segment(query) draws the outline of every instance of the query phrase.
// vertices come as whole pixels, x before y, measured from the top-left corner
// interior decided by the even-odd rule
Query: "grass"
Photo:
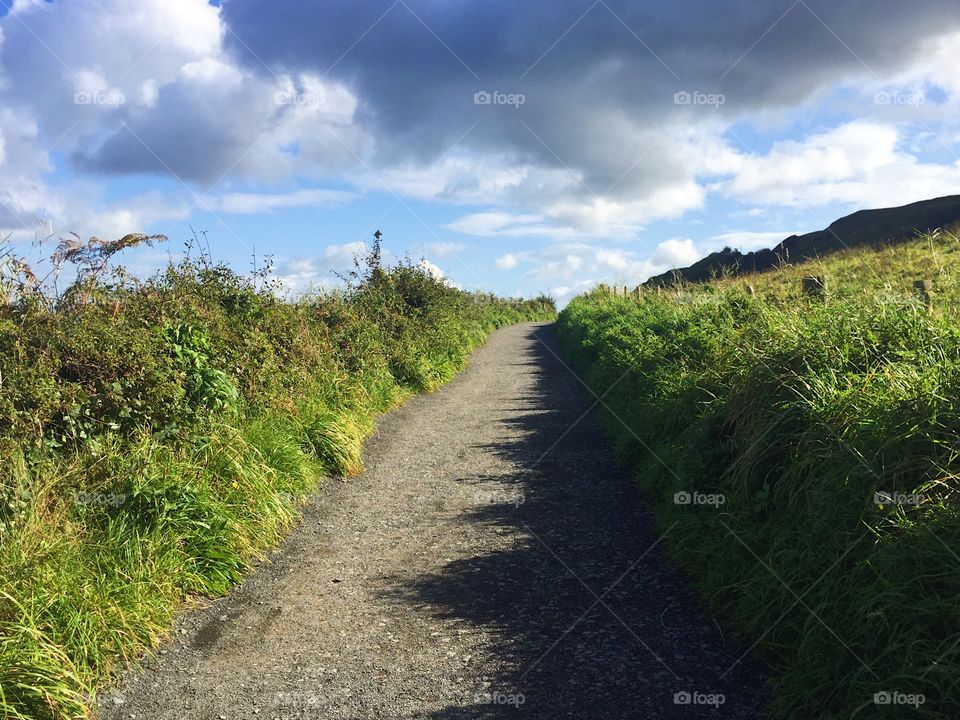
[[[774,669],[772,716],[781,720],[860,718],[952,718],[960,704],[960,482],[960,322],[955,307],[960,296],[960,239],[942,232],[896,247],[840,253],[824,261],[628,299],[598,292],[575,298],[558,319],[562,346],[606,405],[605,422],[626,464],[634,469],[673,553],[712,604]],[[825,299],[805,298],[800,291],[800,277],[812,274],[828,278]],[[933,289],[929,308],[911,289],[914,279],[926,279]],[[723,495],[723,504],[705,504],[707,495]]]
[[[229,593],[253,562],[276,544],[297,518],[300,506],[324,476],[353,476],[362,470],[361,447],[377,416],[413,394],[438,388],[465,365],[473,348],[496,327],[526,319],[550,319],[554,314],[552,300],[493,301],[449,288],[408,263],[385,269],[374,256],[354,274],[346,291],[288,302],[278,299],[267,277],[241,277],[205,258],[188,260],[145,283],[117,272],[106,278],[101,260],[114,249],[95,247],[97,261],[56,302],[38,292],[17,264],[4,283],[11,302],[0,308],[0,715],[9,719],[84,719],[98,687],[119,668],[165,638],[175,613],[193,598]]]

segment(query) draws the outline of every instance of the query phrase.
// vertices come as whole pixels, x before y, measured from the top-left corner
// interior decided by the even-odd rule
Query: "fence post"
[[[826,278],[823,276],[807,276],[802,279],[802,288],[803,294],[809,297],[821,298],[825,295],[826,289]]]

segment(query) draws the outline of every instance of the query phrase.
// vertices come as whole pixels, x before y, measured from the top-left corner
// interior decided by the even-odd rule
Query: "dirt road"
[[[348,482],[329,481],[306,509],[304,519],[283,547],[229,597],[183,615],[169,644],[100,700],[101,718],[156,720],[260,718],[442,719],[463,718],[755,718],[762,703],[763,679],[750,659],[737,663],[743,649],[728,643],[684,578],[670,566],[634,481],[618,467],[590,409],[595,399],[557,357],[551,326],[526,324],[498,331],[476,354],[468,370],[436,394],[416,398],[381,420],[365,451],[367,471]]]

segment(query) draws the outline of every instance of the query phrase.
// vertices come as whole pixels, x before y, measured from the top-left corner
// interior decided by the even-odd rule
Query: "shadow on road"
[[[594,399],[557,358],[553,327],[531,327],[532,354],[517,362],[536,366],[534,391],[519,400],[508,422],[524,437],[520,442],[485,447],[519,467],[535,469],[504,478],[464,478],[464,482],[495,485],[503,500],[471,510],[465,521],[484,524],[517,540],[509,549],[449,563],[442,572],[398,589],[395,600],[420,607],[469,629],[482,627],[501,639],[494,651],[500,670],[468,705],[447,708],[431,717],[441,720],[510,717],[553,718],[756,718],[764,702],[762,670],[751,659],[736,663],[744,650],[726,641],[683,575],[668,563],[651,516],[630,476],[620,468],[590,408]]]

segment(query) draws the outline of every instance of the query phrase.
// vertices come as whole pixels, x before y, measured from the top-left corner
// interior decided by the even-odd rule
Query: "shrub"
[[[49,297],[23,261],[0,266],[0,287],[12,301],[0,307],[0,714],[15,718],[85,718],[85,699],[122,660],[131,659],[164,636],[173,612],[186,594],[220,595],[230,590],[251,562],[273,544],[296,517],[297,507],[324,475],[354,475],[362,469],[360,451],[376,415],[412,393],[436,388],[464,366],[471,350],[496,326],[527,319],[549,319],[555,311],[551,300],[484,303],[429,276],[410,263],[382,268],[377,251],[359,267],[342,291],[291,301],[280,300],[268,276],[243,277],[205,257],[190,258],[143,282],[105,264],[119,249],[151,238],[131,236],[117,243],[62,244],[58,262],[78,261],[82,265],[77,282],[60,296]]]

